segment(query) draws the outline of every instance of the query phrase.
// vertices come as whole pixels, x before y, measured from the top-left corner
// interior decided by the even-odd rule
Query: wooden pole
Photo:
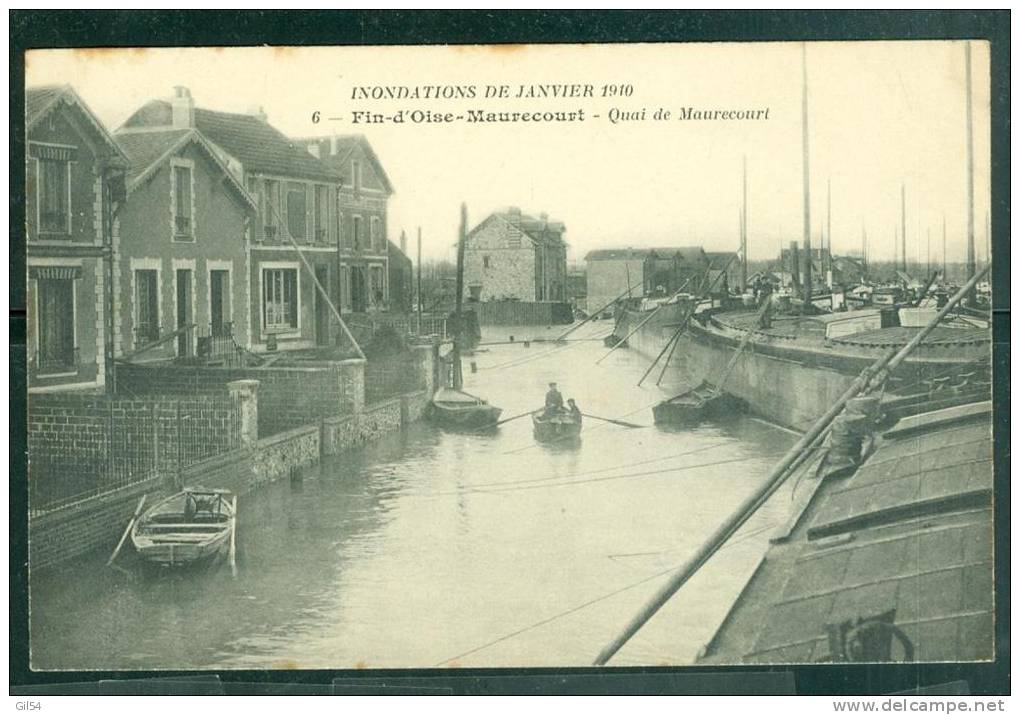
[[[907,273],[906,238],[906,219],[905,196],[905,183],[901,183],[901,225],[900,236],[902,268],[903,272]]]
[[[976,268],[975,234],[974,225],[974,189],[972,96],[971,46],[969,41],[965,43],[966,136],[967,232],[967,276],[969,280],[975,274]],[[976,300],[976,294],[973,288],[968,295],[965,302],[968,307],[973,307]]]
[[[417,299],[418,312],[417,331],[418,335],[421,336],[422,324],[423,303],[422,288],[422,263],[421,251],[422,247],[421,234],[421,227],[417,227]]]
[[[236,558],[236,535],[237,513],[237,496],[234,494],[232,501],[231,529],[229,553],[229,558],[232,575],[235,579],[237,575]]]
[[[461,360],[461,342],[463,334],[462,313],[465,245],[467,226],[467,211],[466,204],[462,203],[457,248],[455,311],[455,331],[453,349],[453,388],[459,390],[463,388],[463,376]]]
[[[942,278],[943,282],[947,282],[947,243],[946,238],[947,234],[946,229],[946,222],[945,215],[943,215],[942,226],[942,235],[943,239],[942,244]]]
[[[848,388],[783,457],[770,474],[713,533],[709,538],[668,581],[596,658],[594,665],[604,665],[729,539],[782,484],[801,455],[829,426],[850,399],[867,389],[881,383],[910,354],[973,287],[987,268],[970,280],[910,342],[901,348],[893,348],[863,371]]]
[[[135,511],[121,537],[114,551],[111,555],[106,564],[108,566],[112,566],[128,535],[131,529],[141,512],[147,496],[143,494],[139,501]]]
[[[747,290],[747,233],[748,211],[747,188],[747,166],[746,155],[743,155],[743,162],[742,203],[740,239],[741,238],[741,260],[740,291],[742,295]]]
[[[812,258],[810,212],[810,174],[809,149],[808,96],[806,57],[806,43],[802,43],[802,119],[803,189],[803,237],[806,260],[803,284],[804,288],[804,293],[803,297],[805,305],[810,304],[813,292],[812,287]]]

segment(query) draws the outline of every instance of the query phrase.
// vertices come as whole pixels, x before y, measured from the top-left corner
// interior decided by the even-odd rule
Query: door
[[[351,294],[352,308],[353,312],[365,312],[367,305],[367,288],[364,267],[353,267],[351,273]]]
[[[181,331],[177,338],[177,355],[186,356],[191,354],[191,330],[181,330],[191,324],[192,320],[191,279],[192,271],[188,269],[177,269],[176,274],[176,313],[177,317],[176,328]]]
[[[211,270],[210,275],[210,308],[211,316],[210,333],[212,337],[224,337],[230,335],[229,289],[228,270]]]
[[[316,331],[315,336],[317,345],[324,346],[329,344],[329,320],[330,310],[317,286],[315,289],[316,298],[315,303],[315,327]],[[328,293],[328,268],[324,266],[316,266],[315,271],[315,276],[318,283]]]

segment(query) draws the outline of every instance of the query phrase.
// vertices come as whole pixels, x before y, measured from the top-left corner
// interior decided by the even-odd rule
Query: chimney
[[[194,104],[193,99],[188,88],[183,86],[175,86],[173,97],[171,101],[172,115],[172,126],[176,129],[185,129],[194,127]]]
[[[406,234],[402,229],[400,237],[400,248],[401,252],[407,255],[407,241]]]
[[[320,158],[320,144],[316,141],[307,145],[308,151],[316,158]]]
[[[329,152],[330,156],[335,156],[337,153],[337,141],[338,141],[337,137],[334,133],[330,138],[330,148]]]
[[[264,123],[268,122],[268,117],[262,105],[254,105],[248,109],[248,114],[256,118],[260,121]]]
[[[511,206],[507,212],[510,223],[515,226],[519,227],[521,218],[521,210],[519,207]]]

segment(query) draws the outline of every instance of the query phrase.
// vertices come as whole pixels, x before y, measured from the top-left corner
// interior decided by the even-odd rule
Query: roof
[[[342,176],[348,165],[350,157],[356,147],[360,145],[370,160],[377,175],[388,193],[395,193],[392,184],[371,144],[363,134],[351,134],[349,135],[335,135],[331,137],[316,137],[300,138],[293,140],[302,146],[307,147],[314,144],[319,146],[319,159],[336,170]]]
[[[611,249],[600,249],[589,251],[585,257],[585,261],[631,260],[643,260],[650,253],[652,249],[642,248],[615,248]]]
[[[70,85],[44,85],[26,88],[25,99],[26,132],[30,130],[62,101],[77,107],[109,149],[115,164],[127,164],[127,160],[117,143],[101,121]]]
[[[253,115],[215,111],[196,107],[194,111],[195,126],[205,137],[241,163],[247,172],[332,182],[340,180],[335,170],[313,156],[303,147],[287,137],[262,119]],[[172,128],[172,104],[166,100],[152,100],[141,107],[125,122],[118,134],[150,128]]]
[[[548,220],[547,218],[536,218],[527,214],[519,213],[509,210],[494,212],[488,216],[468,233],[468,239],[491,221],[498,219],[515,226],[523,234],[536,243],[543,241],[563,244],[561,233],[565,231],[565,225],[561,222]]]
[[[407,263],[411,263],[412,262],[409,256],[401,250],[399,246],[391,240],[387,239],[387,244],[388,256],[391,261],[396,260]]]
[[[903,418],[897,426],[885,432],[866,461],[850,477],[816,476],[817,461],[811,459],[801,475],[793,475],[802,490],[787,536],[778,536],[708,648],[712,661],[772,663],[815,662],[830,655],[827,627],[892,612],[891,624],[913,645],[915,661],[951,661],[992,659],[993,641],[991,403],[979,402]],[[903,645],[894,637],[892,658],[902,658]]]
[[[222,173],[232,187],[249,207],[256,208],[256,203],[225,164],[214,149],[198,131],[191,129],[117,134],[116,140],[130,162],[128,173],[128,189],[129,193],[140,185],[167,160],[188,144],[193,143],[201,148]]]

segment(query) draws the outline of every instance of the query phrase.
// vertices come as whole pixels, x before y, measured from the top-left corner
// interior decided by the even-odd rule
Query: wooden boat
[[[185,489],[156,503],[134,524],[131,534],[132,541],[139,555],[146,560],[168,566],[181,566],[206,560],[220,553],[229,546],[236,522],[235,501],[226,490],[212,490],[198,487]]]
[[[582,429],[582,416],[578,413],[574,413],[568,410],[561,410],[554,414],[546,415],[543,410],[532,414],[534,436],[536,440],[546,442],[566,441],[577,437]]]
[[[744,409],[741,401],[723,392],[707,381],[703,381],[698,385],[668,400],[661,402],[652,408],[655,424],[674,424],[687,425],[696,423],[706,418],[723,416]]]
[[[494,427],[502,413],[501,409],[491,405],[485,400],[456,389],[444,388],[437,391],[430,403],[427,417],[432,422],[447,427],[464,429]]]

